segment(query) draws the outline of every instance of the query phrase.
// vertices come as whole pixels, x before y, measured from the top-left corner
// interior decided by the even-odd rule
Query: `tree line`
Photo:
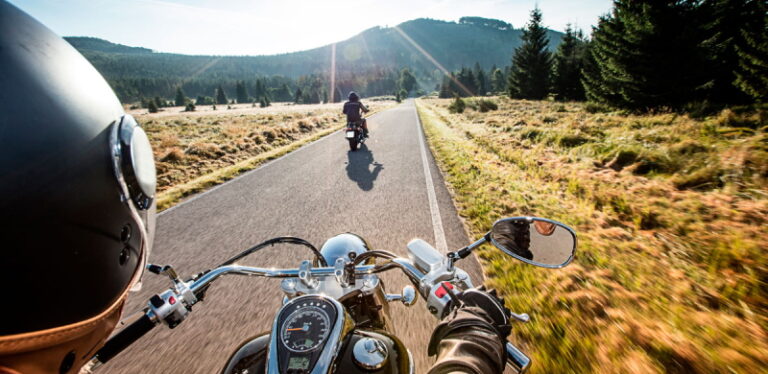
[[[529,99],[585,100],[617,108],[642,111],[661,108],[684,109],[703,104],[712,108],[766,101],[768,97],[768,8],[766,0],[667,0],[661,1],[615,0],[611,12],[601,17],[590,38],[585,37],[584,33],[569,26],[555,52],[551,52],[546,28],[542,26],[542,13],[538,8],[531,11],[531,17],[521,36],[522,44],[514,50],[509,68],[484,71],[476,64],[475,69],[464,68],[445,77],[439,91],[439,97],[484,95],[504,91],[512,98]]]
[[[127,100],[138,100],[142,108],[147,108],[154,112],[161,108],[174,105],[179,106],[187,106],[187,110],[194,110],[195,105],[221,105],[250,103],[262,107],[270,106],[273,101],[308,104],[345,101],[348,93],[353,90],[365,97],[391,95],[399,99],[415,95],[422,95],[426,93],[420,87],[416,75],[407,68],[398,70],[390,69],[380,69],[372,71],[368,74],[356,74],[352,72],[338,72],[332,90],[330,78],[327,74],[313,74],[301,76],[295,80],[279,76],[267,77],[257,77],[252,80],[239,80],[220,82],[213,80],[206,80],[204,85],[194,80],[171,86],[171,81],[160,79],[141,79],[133,82],[139,85],[154,85],[154,89],[161,89],[164,94],[147,97],[141,95]],[[136,89],[137,92],[153,92],[145,86]],[[121,85],[112,82],[113,87],[119,94]],[[172,96],[169,92],[173,93],[174,101],[163,99]]]

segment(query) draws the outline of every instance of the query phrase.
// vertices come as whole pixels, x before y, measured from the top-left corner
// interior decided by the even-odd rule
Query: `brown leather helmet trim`
[[[0,374],[27,374],[78,373],[81,367],[87,363],[104,343],[113,331],[120,319],[122,310],[127,293],[124,293],[113,306],[106,311],[91,319],[67,326],[31,333],[0,337]],[[67,356],[74,354],[74,361],[69,361],[68,370],[62,372],[62,364]]]
[[[8,355],[21,353],[38,350],[82,337],[88,334],[101,325],[105,319],[114,318],[115,314],[119,317],[129,289],[126,289],[115,302],[107,309],[101,313],[89,319],[72,324],[44,330],[12,335],[0,336],[0,362],[3,361],[2,357]]]

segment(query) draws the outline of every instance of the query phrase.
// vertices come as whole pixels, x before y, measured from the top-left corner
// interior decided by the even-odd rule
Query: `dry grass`
[[[768,355],[768,176],[768,140],[765,111],[725,111],[717,116],[697,120],[674,114],[640,116],[598,112],[581,104],[519,101],[496,97],[499,109],[484,113],[469,109],[462,114],[449,114],[450,100],[419,100],[419,110],[431,146],[445,173],[460,211],[476,236],[488,230],[494,220],[503,216],[534,215],[556,219],[574,227],[580,235],[576,262],[563,270],[538,269],[507,258],[497,250],[486,247],[480,254],[490,285],[501,289],[513,311],[532,313],[532,322],[516,325],[513,337],[534,357],[532,373],[589,372],[612,373],[764,373]]]
[[[158,175],[158,209],[163,210],[179,202],[182,198],[233,178],[243,172],[254,168],[264,161],[280,156],[307,142],[328,134],[344,125],[340,104],[296,105],[261,108],[242,107],[229,111],[225,110],[182,113],[134,114],[147,132],[153,147]],[[374,111],[391,105],[395,102],[371,102]]]

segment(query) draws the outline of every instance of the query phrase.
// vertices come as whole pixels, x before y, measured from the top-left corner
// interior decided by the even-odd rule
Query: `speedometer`
[[[323,345],[330,331],[330,325],[328,313],[324,309],[325,305],[319,306],[310,305],[301,307],[289,315],[281,327],[281,339],[286,348],[294,352],[307,352],[312,351]]]

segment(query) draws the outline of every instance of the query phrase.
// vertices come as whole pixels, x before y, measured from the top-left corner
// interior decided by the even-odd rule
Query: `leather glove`
[[[504,307],[504,302],[496,296],[495,290],[487,291],[483,287],[464,291],[456,296],[460,303],[436,328],[431,337],[428,349],[429,356],[438,354],[438,360],[429,373],[446,373],[454,371],[465,373],[502,373],[506,360],[506,355],[504,347],[507,338],[511,331],[509,310]]]

